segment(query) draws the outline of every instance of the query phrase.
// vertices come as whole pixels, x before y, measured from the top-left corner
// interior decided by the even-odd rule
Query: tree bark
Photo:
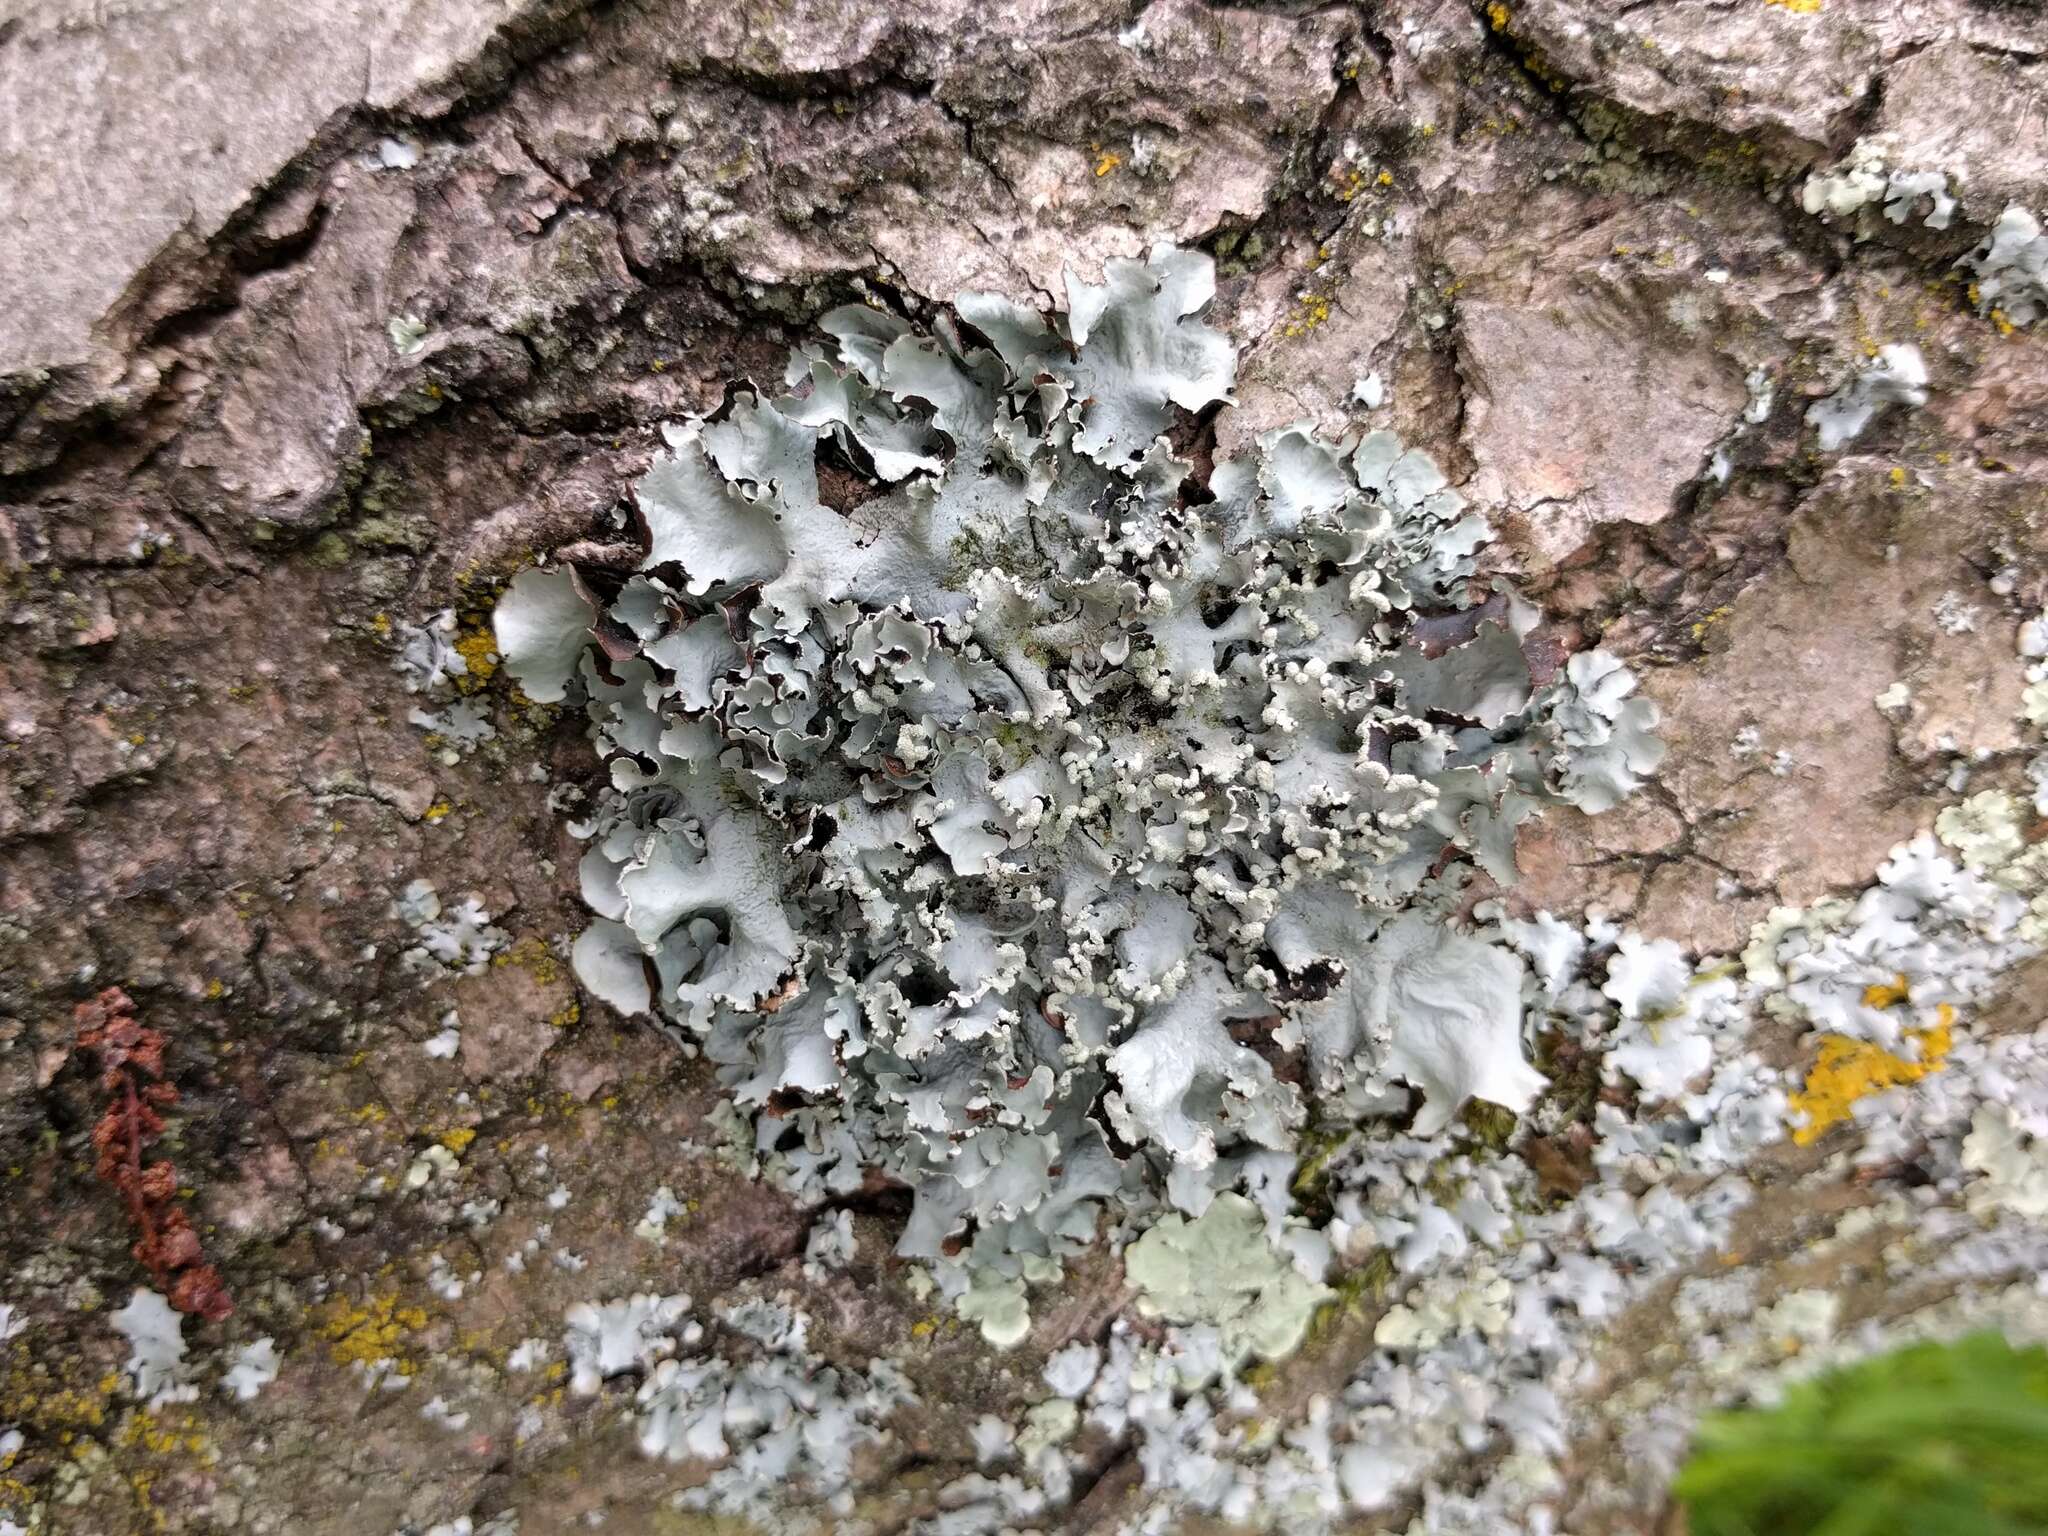
[[[2009,202],[2048,209],[2048,26],[2034,8],[1985,0],[1299,4],[882,4],[872,0],[305,0],[296,6],[59,0],[0,20],[0,613],[0,1259],[0,1291],[33,1325],[8,1343],[0,1419],[29,1437],[0,1482],[0,1512],[48,1531],[389,1531],[517,1508],[523,1532],[676,1530],[674,1469],[642,1461],[596,1403],[506,1363],[580,1299],[768,1283],[796,1293],[826,1359],[903,1358],[923,1398],[862,1473],[861,1514],[902,1530],[974,1463],[966,1426],[1032,1402],[1045,1353],[1097,1330],[1122,1299],[1112,1254],[1071,1271],[1016,1357],[999,1357],[911,1292],[889,1253],[901,1217],[886,1190],[856,1199],[854,1267],[807,1278],[800,1257],[814,1215],[715,1157],[710,1072],[581,994],[562,957],[583,918],[553,784],[588,777],[581,736],[489,675],[487,613],[501,583],[534,555],[620,537],[611,515],[671,421],[779,370],[825,308],[859,297],[919,318],[968,288],[1038,303],[1159,239],[1211,250],[1221,279],[1213,320],[1241,346],[1237,402],[1215,424],[1219,457],[1292,420],[1340,433],[1368,422],[1354,386],[1377,374],[1388,402],[1370,418],[1429,450],[1500,528],[1499,559],[1565,642],[1620,651],[1665,712],[1668,765],[1649,793],[1605,819],[1553,814],[1522,839],[1523,906],[1605,914],[1703,955],[1737,950],[1772,908],[1852,891],[1955,796],[1944,737],[2020,762],[2017,623],[2048,597],[2048,335],[1977,315],[1954,267]],[[186,1329],[196,1347],[273,1335],[286,1369],[253,1410],[213,1392],[145,1418],[116,1384],[123,1348],[104,1316],[142,1282],[118,1200],[93,1182],[94,1070],[70,1036],[74,1005],[116,984],[169,1039],[175,1161],[236,1319]],[[1806,1246],[1885,1188],[1827,1142],[1755,1171],[1773,1192],[1731,1249],[1758,1299],[1825,1282],[1880,1319],[1940,1299],[1873,1283],[1864,1248]],[[1804,211],[1804,178],[1882,134],[1894,165],[1950,170],[1962,201],[1951,227]],[[444,609],[496,736],[462,753],[415,726],[396,653]],[[1916,342],[1934,377],[1925,408],[1888,410],[1841,452],[1817,452],[1806,409],[1895,341]],[[1585,1531],[1656,1529],[1665,1507],[1619,1427],[1597,1421],[1566,1458]],[[509,942],[480,974],[424,979],[393,903],[418,879],[451,905],[473,893]],[[1650,1400],[1686,1370],[1668,1306],[1643,1304],[1614,1325],[1609,1380]],[[1336,1387],[1372,1344],[1368,1310],[1278,1373],[1276,1404]],[[1106,1529],[1144,1494],[1121,1448],[1099,1444],[1067,1529]],[[629,1236],[659,1184],[690,1204],[662,1247]],[[2038,970],[1985,1029],[2039,1029]],[[355,1366],[379,1360],[417,1384],[365,1397]],[[438,1144],[461,1176],[408,1188],[407,1171]],[[431,1395],[467,1407],[460,1432],[420,1423]],[[451,1008],[462,1022],[455,1056],[426,1053]],[[1869,701],[1909,676],[1912,705],[1888,716]],[[1782,772],[1730,750],[1747,729]]]

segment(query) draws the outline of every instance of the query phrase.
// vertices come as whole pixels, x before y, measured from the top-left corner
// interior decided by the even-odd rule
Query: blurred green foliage
[[[2048,1353],[2038,1347],[2016,1350],[1994,1333],[1978,1333],[1954,1343],[1916,1345],[1791,1386],[1778,1406],[1720,1413],[1703,1422],[1673,1492],[1686,1505],[1689,1536],[2022,1536],[2048,1532]]]

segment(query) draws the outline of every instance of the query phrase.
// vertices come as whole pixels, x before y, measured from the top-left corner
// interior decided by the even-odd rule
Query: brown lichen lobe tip
[[[92,1133],[97,1176],[117,1191],[139,1236],[131,1249],[176,1311],[218,1321],[233,1313],[233,1303],[217,1270],[205,1260],[198,1235],[179,1200],[176,1170],[169,1160],[143,1161],[143,1150],[165,1130],[163,1111],[178,1101],[178,1089],[165,1078],[164,1055],[168,1037],[138,1020],[133,1002],[120,987],[111,987],[74,1009],[78,1045],[98,1053],[106,1106]]]

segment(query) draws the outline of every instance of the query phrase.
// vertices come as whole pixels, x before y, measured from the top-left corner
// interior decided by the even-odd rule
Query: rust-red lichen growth
[[[216,1321],[229,1315],[234,1307],[217,1269],[205,1261],[198,1235],[177,1198],[176,1168],[167,1160],[143,1161],[143,1150],[164,1131],[163,1111],[178,1100],[178,1091],[164,1075],[165,1035],[137,1020],[134,1003],[121,988],[111,987],[75,1009],[78,1045],[97,1052],[106,1106],[92,1133],[97,1175],[118,1192],[139,1235],[132,1250],[176,1310]]]

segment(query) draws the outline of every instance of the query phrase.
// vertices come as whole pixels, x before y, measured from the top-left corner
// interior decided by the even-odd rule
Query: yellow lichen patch
[[[1906,1038],[1918,1045],[1918,1058],[1910,1060],[1869,1042],[1831,1033],[1822,1037],[1818,1056],[1801,1090],[1790,1097],[1789,1107],[1806,1121],[1792,1130],[1793,1142],[1808,1146],[1833,1126],[1850,1118],[1853,1105],[1860,1099],[1892,1087],[1913,1083],[1940,1069],[1952,1043],[1952,1010],[1944,1004],[1935,1027],[1906,1030]],[[1873,987],[1870,992],[1889,992],[1889,988]]]
[[[13,1361],[0,1387],[0,1422],[31,1427],[64,1439],[71,1431],[94,1429],[103,1423],[111,1396],[118,1385],[118,1378],[110,1374],[89,1390],[68,1386],[50,1387],[38,1371],[19,1360]]]
[[[439,1133],[435,1140],[449,1151],[459,1156],[475,1140],[477,1133],[473,1128],[457,1127]]]
[[[1866,988],[1862,998],[1864,1006],[1882,1010],[1910,999],[1910,984],[1905,974],[1897,974],[1891,983],[1876,983]]]
[[[1282,334],[1289,339],[1302,336],[1326,323],[1331,312],[1331,303],[1325,295],[1305,293],[1299,297],[1289,319],[1282,329]]]
[[[529,1095],[524,1102],[528,1114],[537,1117],[556,1115],[564,1119],[572,1119],[582,1112],[584,1105],[572,1092],[562,1091],[551,1100],[539,1096]]]
[[[1487,6],[1486,14],[1493,30],[1497,32],[1507,32],[1511,19],[1510,8],[1499,0],[1495,0]]]
[[[1695,641],[1703,640],[1709,630],[1715,625],[1725,620],[1733,610],[1730,605],[1722,605],[1708,612],[1691,626],[1691,634]]]
[[[1094,166],[1093,174],[1098,179],[1105,176],[1122,164],[1122,156],[1113,151],[1105,151],[1100,154]]]
[[[465,663],[467,674],[457,678],[457,687],[465,692],[482,687],[494,674],[498,667],[494,636],[490,628],[478,623],[467,627],[459,634],[454,647]]]
[[[150,1409],[142,1408],[132,1414],[123,1425],[115,1441],[122,1447],[140,1447],[155,1455],[189,1454],[204,1461],[213,1460],[205,1435],[197,1429],[197,1420],[189,1413],[182,1416],[182,1427],[166,1426]]]
[[[516,965],[528,971],[536,983],[543,986],[549,986],[562,977],[562,969],[559,961],[543,939],[533,936],[528,936],[519,940],[509,948],[493,956],[491,963],[495,966]]]
[[[1766,0],[1766,3],[1797,14],[1817,14],[1823,10],[1823,0]]]
[[[392,1359],[401,1374],[409,1374],[411,1367],[401,1356],[403,1336],[423,1329],[428,1321],[425,1311],[415,1306],[401,1306],[396,1291],[379,1294],[360,1305],[343,1299],[330,1304],[320,1323],[320,1332],[330,1343],[330,1356],[337,1364],[371,1363]]]

